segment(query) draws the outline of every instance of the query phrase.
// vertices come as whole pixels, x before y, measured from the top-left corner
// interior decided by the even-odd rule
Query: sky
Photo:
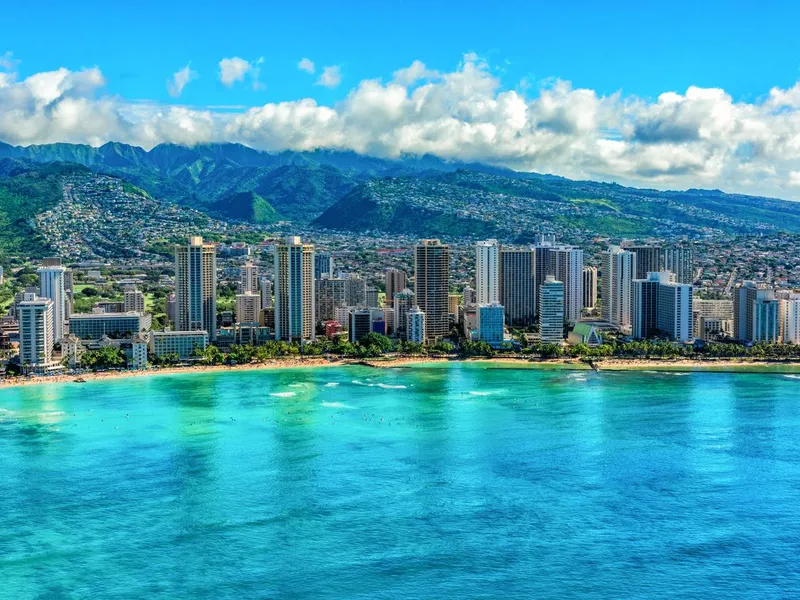
[[[800,3],[792,2],[571,2],[565,8],[557,3],[391,0],[332,2],[209,2],[180,0],[70,3],[45,0],[32,8],[12,2],[0,12],[0,141],[22,145],[61,141],[97,145],[113,139],[149,148],[158,143],[239,142],[267,151],[333,148],[387,157],[431,153],[446,159],[479,161],[518,169],[661,188],[703,187],[800,199]]]

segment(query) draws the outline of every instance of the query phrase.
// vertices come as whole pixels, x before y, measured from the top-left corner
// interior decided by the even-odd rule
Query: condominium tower
[[[175,313],[176,329],[180,331],[206,331],[210,340],[216,340],[216,290],[217,286],[216,269],[216,248],[214,244],[204,242],[201,236],[192,236],[186,245],[175,245]]]
[[[43,266],[37,270],[40,280],[39,297],[52,300],[52,326],[51,331],[54,342],[58,342],[64,337],[66,314],[66,301],[65,278],[66,268],[62,266],[60,258],[46,258],[43,262]]]
[[[313,339],[315,335],[315,290],[314,273],[315,267],[314,248],[313,244],[304,244],[298,236],[287,237],[284,243],[275,245],[274,256],[274,267],[275,279],[274,283],[275,301],[275,337],[279,340],[293,341],[305,339]]]
[[[500,247],[497,240],[487,240],[476,243],[476,281],[477,305],[497,303],[500,301],[500,292],[499,261]]]
[[[450,249],[448,245],[443,244],[437,239],[422,240],[415,247],[415,291],[417,304],[424,314],[425,328],[425,341],[432,342],[448,335],[450,329],[448,307],[450,256]]]
[[[500,303],[504,306],[506,324],[513,326],[525,327],[535,324],[537,300],[535,294],[535,251],[530,248],[517,248],[503,247],[500,252]],[[465,292],[465,306],[468,305]]]
[[[602,319],[617,327],[625,333],[630,333],[632,326],[632,284],[636,271],[636,255],[617,246],[610,246],[608,250],[602,253]]]

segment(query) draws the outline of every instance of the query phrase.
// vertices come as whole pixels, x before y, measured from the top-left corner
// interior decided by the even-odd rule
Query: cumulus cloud
[[[268,151],[330,149],[348,150],[383,157],[430,153],[449,160],[478,161],[517,169],[659,187],[717,187],[733,191],[800,198],[800,82],[789,89],[773,88],[757,102],[739,102],[724,90],[693,87],[681,92],[666,91],[653,101],[617,94],[605,95],[555,79],[537,87],[506,89],[483,58],[467,54],[458,66],[449,72],[434,72],[418,61],[396,71],[388,81],[374,79],[361,81],[339,102],[326,107],[309,98],[248,108],[196,108],[129,101],[106,93],[103,75],[97,68],[74,71],[61,69],[18,80],[0,71],[0,140],[23,145],[61,141],[99,144],[115,139],[148,147],[161,143],[237,142]],[[223,83],[254,82],[260,62],[234,58],[220,67]]]
[[[18,60],[14,59],[12,52],[8,51],[1,55],[0,56],[0,69],[5,71],[14,72],[19,64]]]
[[[303,58],[297,63],[297,68],[310,74],[312,74],[315,72],[315,66],[314,62],[307,58]]]
[[[255,90],[265,89],[265,85],[260,80],[260,67],[264,61],[263,57],[251,62],[239,57],[233,57],[231,58],[223,58],[219,63],[219,69],[220,81],[227,87],[231,87],[238,82],[244,81],[246,77],[250,77],[252,88]]]
[[[341,82],[341,70],[339,66],[335,65],[333,66],[325,66],[322,73],[315,83],[315,85],[323,86],[331,89],[337,87]]]
[[[167,90],[171,97],[180,97],[186,85],[193,80],[197,78],[197,73],[191,70],[189,63],[185,67],[174,73],[172,77],[167,80]]]

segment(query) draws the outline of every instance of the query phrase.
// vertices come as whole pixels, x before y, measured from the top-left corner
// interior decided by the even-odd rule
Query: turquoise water
[[[783,598],[800,596],[800,379],[795,376],[705,373],[679,374],[570,372],[497,369],[462,364],[383,370],[356,367],[157,376],[107,382],[37,386],[0,390],[0,598],[667,598]]]

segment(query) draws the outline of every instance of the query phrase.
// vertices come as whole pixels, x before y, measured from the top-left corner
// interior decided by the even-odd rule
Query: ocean
[[[86,383],[48,384],[0,390],[0,598],[594,598],[784,598],[800,596],[800,378],[792,375],[558,371],[461,363],[390,369],[343,367],[162,375]]]

